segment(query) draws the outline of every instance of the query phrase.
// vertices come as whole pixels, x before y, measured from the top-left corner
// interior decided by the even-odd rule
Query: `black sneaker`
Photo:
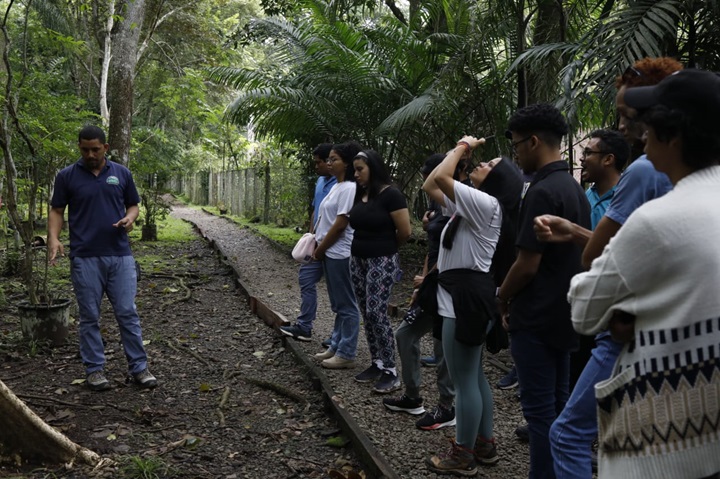
[[[393,392],[399,390],[401,387],[401,382],[397,375],[387,370],[383,370],[382,374],[373,387],[373,391],[374,391],[380,394],[385,394]]]
[[[381,376],[383,372],[374,362],[371,366],[354,377],[355,381],[362,383],[376,382]]]
[[[131,375],[132,379],[139,387],[144,388],[151,389],[157,387],[158,383],[157,379],[151,374],[147,368],[146,368],[140,372]]]
[[[448,409],[440,405],[438,405],[430,411],[426,413],[423,417],[416,422],[416,427],[423,430],[434,430],[446,427],[455,426],[456,422],[454,406]]]
[[[111,386],[109,382],[106,378],[103,370],[99,370],[88,374],[86,378],[86,383],[89,389],[93,391],[103,391],[111,389]]]
[[[281,326],[279,329],[281,333],[294,339],[302,341],[311,341],[312,332],[307,332],[296,325],[289,325],[287,326]]]
[[[383,399],[383,403],[386,408],[392,411],[401,412],[405,412],[412,415],[416,415],[423,414],[425,411],[422,398],[411,398],[404,394],[398,398],[389,398]]]
[[[519,426],[515,429],[515,434],[518,439],[522,442],[528,443],[529,441],[529,426],[526,424]]]

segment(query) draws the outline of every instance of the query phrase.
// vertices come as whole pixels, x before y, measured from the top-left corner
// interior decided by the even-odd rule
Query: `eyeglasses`
[[[596,150],[584,149],[581,154],[581,158],[585,158],[593,154],[604,154],[602,155],[608,154],[608,152],[600,150]]]
[[[517,154],[517,146],[531,139],[534,136],[530,135],[532,136],[529,136],[516,142],[512,142],[511,145],[512,152],[514,155]]]

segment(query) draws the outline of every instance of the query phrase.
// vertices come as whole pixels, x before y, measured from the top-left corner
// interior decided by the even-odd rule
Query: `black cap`
[[[427,159],[421,169],[421,173],[425,175],[429,175],[444,159],[445,155],[441,154],[433,154]]]
[[[696,121],[707,121],[716,123],[720,117],[720,77],[717,73],[694,69],[685,69],[671,74],[656,85],[652,86],[630,88],[625,91],[624,100],[626,105],[637,110],[641,111],[657,105],[662,105],[674,110],[682,112]]]

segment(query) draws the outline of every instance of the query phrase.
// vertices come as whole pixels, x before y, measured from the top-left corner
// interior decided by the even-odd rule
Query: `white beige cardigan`
[[[720,471],[720,172],[719,166],[704,169],[683,178],[671,192],[638,208],[588,271],[573,277],[568,297],[572,305],[572,321],[577,332],[588,335],[605,329],[614,310],[621,310],[635,315],[635,340],[624,347],[611,378],[596,385],[600,441],[600,478],[674,478],[701,478]]]

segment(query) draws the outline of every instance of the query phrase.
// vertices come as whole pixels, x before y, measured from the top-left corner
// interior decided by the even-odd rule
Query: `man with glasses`
[[[574,223],[590,227],[590,206],[583,190],[569,173],[569,164],[562,159],[560,148],[563,136],[568,133],[568,126],[560,111],[548,104],[537,104],[520,109],[511,117],[506,136],[512,141],[511,146],[522,171],[535,174],[524,196],[520,209],[516,243],[518,254],[497,294],[497,299],[504,324],[511,334],[511,351],[518,375],[523,413],[528,423],[530,446],[530,478],[554,478],[549,439],[550,426],[564,406],[569,394],[569,361],[570,351],[577,348],[577,338],[570,321],[570,309],[566,297],[571,277],[581,271],[581,249],[576,243],[549,243],[538,241],[533,230],[533,218],[542,214],[560,215]]]
[[[621,133],[611,130],[596,130],[590,133],[590,139],[583,150],[581,160],[582,172],[581,177],[584,183],[591,183],[590,187],[585,191],[591,207],[591,230],[595,228],[609,206],[622,171],[627,163],[630,153],[629,147]]]
[[[597,438],[597,405],[594,388],[595,384],[610,377],[613,368],[622,348],[622,344],[613,340],[608,332],[602,332],[595,337],[596,346],[575,387],[565,409],[552,426],[550,436],[557,478],[588,479],[592,477],[591,443]],[[542,216],[535,219],[535,231],[540,240],[551,242],[571,241],[584,247],[583,254],[583,266],[587,269],[595,258],[599,257],[610,240],[619,230],[633,211],[646,202],[663,195],[673,187],[665,174],[657,172],[644,154],[627,167],[621,176],[610,204],[593,232],[556,216]],[[616,107],[619,118],[619,130],[634,153],[642,151],[644,126],[635,119],[637,111],[625,105],[624,96],[627,88],[655,85],[672,73],[681,69],[683,65],[670,58],[646,58],[637,62],[617,79]],[[618,315],[611,320],[611,325],[622,328],[627,319]]]

